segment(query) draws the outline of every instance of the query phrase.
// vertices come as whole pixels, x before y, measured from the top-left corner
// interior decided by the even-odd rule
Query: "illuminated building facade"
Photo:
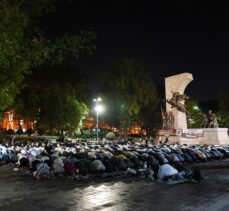
[[[28,119],[22,118],[21,115],[16,114],[12,111],[7,111],[6,113],[5,111],[3,122],[2,120],[1,128],[3,131],[7,131],[7,130],[11,129],[15,131],[20,128],[25,132],[28,129],[34,129],[36,121],[32,121]]]

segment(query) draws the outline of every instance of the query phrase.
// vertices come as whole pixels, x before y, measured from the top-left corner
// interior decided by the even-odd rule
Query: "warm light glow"
[[[95,107],[95,111],[98,113],[104,112],[103,111],[104,109],[102,105],[98,105]]]

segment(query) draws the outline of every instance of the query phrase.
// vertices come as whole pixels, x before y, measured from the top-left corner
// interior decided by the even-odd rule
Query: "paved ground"
[[[45,211],[46,210],[110,210],[139,210],[143,211],[150,210],[180,210],[184,211],[188,210],[229,211],[229,161],[220,162],[197,164],[201,169],[202,174],[208,179],[201,183],[185,183],[173,185],[169,185],[161,182],[156,182],[141,178],[137,179],[131,178],[112,181],[99,181],[87,183],[83,182],[80,183],[72,180],[60,179],[35,180],[30,176],[21,172],[15,172],[7,166],[0,167],[0,211],[15,210],[19,211],[24,210],[28,211],[33,210]]]

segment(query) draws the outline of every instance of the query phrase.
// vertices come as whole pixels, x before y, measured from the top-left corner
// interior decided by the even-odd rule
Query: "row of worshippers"
[[[210,160],[215,159],[221,159],[229,157],[229,146],[220,147],[208,146],[194,146],[190,147],[185,145],[144,145],[131,143],[121,144],[117,144],[110,142],[103,144],[81,143],[68,142],[68,143],[47,144],[43,143],[36,142],[25,144],[20,143],[10,144],[8,143],[0,145],[0,162],[16,164],[18,168],[15,168],[15,170],[23,168],[30,169],[34,177],[38,179],[40,178],[65,175],[69,175],[73,177],[83,176],[84,177],[90,177],[107,174],[110,175],[118,175],[122,174],[135,175],[150,174],[155,179],[163,179],[163,177],[170,176],[171,172],[178,178],[188,176],[190,172],[182,170],[181,166],[185,163],[190,163]],[[171,171],[161,170],[164,168],[170,169]]]

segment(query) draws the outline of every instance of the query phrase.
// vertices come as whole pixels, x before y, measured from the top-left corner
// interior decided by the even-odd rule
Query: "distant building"
[[[35,129],[35,127],[36,121],[34,120],[24,118],[19,114],[14,113],[16,112],[11,111],[7,111],[6,113],[5,111],[3,122],[2,120],[1,129],[4,131],[6,131],[10,129],[17,131],[18,128],[21,128],[24,132],[28,130],[29,129]],[[83,119],[81,129],[87,129],[91,130],[96,127],[96,118],[92,116],[88,116]],[[146,131],[141,129],[140,124],[134,123],[131,128],[128,128],[127,133],[128,134],[135,134],[146,135]],[[99,128],[101,129],[105,129],[110,130],[114,132],[119,132],[118,128],[109,125],[109,124],[102,120],[100,120],[99,123]]]
[[[82,128],[85,129],[91,129],[96,127],[96,121],[95,117],[91,116],[87,116],[87,118],[86,116],[82,123]],[[97,123],[99,124],[98,126],[99,128],[111,130],[114,127],[112,127],[104,121],[102,120],[101,120]]]
[[[31,120],[23,118],[22,117],[21,115],[17,114],[16,114],[12,111],[7,111],[6,113],[5,111],[3,122],[2,120],[1,128],[3,131],[7,131],[7,130],[11,129],[15,131],[19,128],[21,128],[24,132],[28,129],[34,129],[36,121],[35,120]]]
[[[96,127],[96,121],[95,117],[91,116],[88,116],[83,120],[82,129],[92,129]],[[135,123],[131,126],[133,127],[128,128],[127,133],[128,134],[135,134],[146,135],[146,131],[141,129],[140,124]],[[99,123],[99,128],[104,129],[110,130],[114,132],[118,132],[119,131],[118,128],[114,127],[115,126],[110,126],[109,124],[102,120],[100,120]]]

